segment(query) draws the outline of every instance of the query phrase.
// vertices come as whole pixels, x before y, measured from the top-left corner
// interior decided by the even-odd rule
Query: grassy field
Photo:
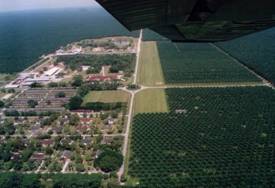
[[[129,94],[123,91],[91,91],[91,92],[87,94],[84,98],[84,100],[83,105],[84,105],[89,102],[97,102],[110,103],[123,102],[127,103],[129,99]]]
[[[164,81],[162,69],[160,62],[158,50],[156,43],[157,42],[143,42],[142,44],[141,53],[141,57],[140,61],[139,72],[138,83],[149,86],[162,85],[164,84]]]
[[[165,112],[169,111],[168,110],[168,108],[166,100],[165,91],[162,89],[149,89],[141,92],[136,95],[135,98],[134,110],[135,114],[142,113]]]

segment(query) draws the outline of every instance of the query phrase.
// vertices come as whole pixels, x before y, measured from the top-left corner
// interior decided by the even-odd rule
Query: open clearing
[[[160,62],[158,50],[156,42],[143,42],[142,44],[141,51],[141,55],[138,80],[138,83],[141,84],[148,86],[157,86],[164,85],[164,81],[162,69]]]
[[[141,113],[145,113],[164,112],[168,112],[168,107],[167,105],[165,91],[162,89],[149,89],[138,93],[135,97],[134,108],[134,113],[136,114]]]
[[[127,103],[129,99],[129,94],[123,91],[91,91],[84,97],[84,101],[83,103],[85,104],[89,102],[95,102],[112,103],[116,103],[118,102]]]

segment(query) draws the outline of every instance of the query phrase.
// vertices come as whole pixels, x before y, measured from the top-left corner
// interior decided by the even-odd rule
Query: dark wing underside
[[[130,30],[136,30],[144,28],[149,28],[173,41],[207,42],[224,41],[252,33],[267,29],[271,27],[275,26],[275,4],[274,0],[96,0],[121,23]]]

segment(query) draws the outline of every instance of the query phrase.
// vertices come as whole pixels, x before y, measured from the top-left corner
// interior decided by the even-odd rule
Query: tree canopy
[[[123,157],[121,153],[114,151],[110,150],[106,150],[102,152],[95,161],[95,166],[100,168],[102,171],[107,172],[112,172],[118,170],[121,166],[123,162]]]
[[[78,96],[75,96],[71,98],[68,105],[70,110],[75,110],[80,108],[83,101],[83,99],[82,98]]]

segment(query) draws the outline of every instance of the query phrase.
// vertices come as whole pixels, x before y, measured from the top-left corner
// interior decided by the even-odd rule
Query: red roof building
[[[80,125],[76,127],[76,130],[79,132],[84,133],[90,130],[90,126],[84,125]]]
[[[45,159],[45,154],[43,153],[36,153],[38,152],[34,153],[31,157],[31,160],[34,160],[41,161]]]
[[[88,124],[93,122],[93,119],[91,118],[80,118],[80,122],[83,124]]]

